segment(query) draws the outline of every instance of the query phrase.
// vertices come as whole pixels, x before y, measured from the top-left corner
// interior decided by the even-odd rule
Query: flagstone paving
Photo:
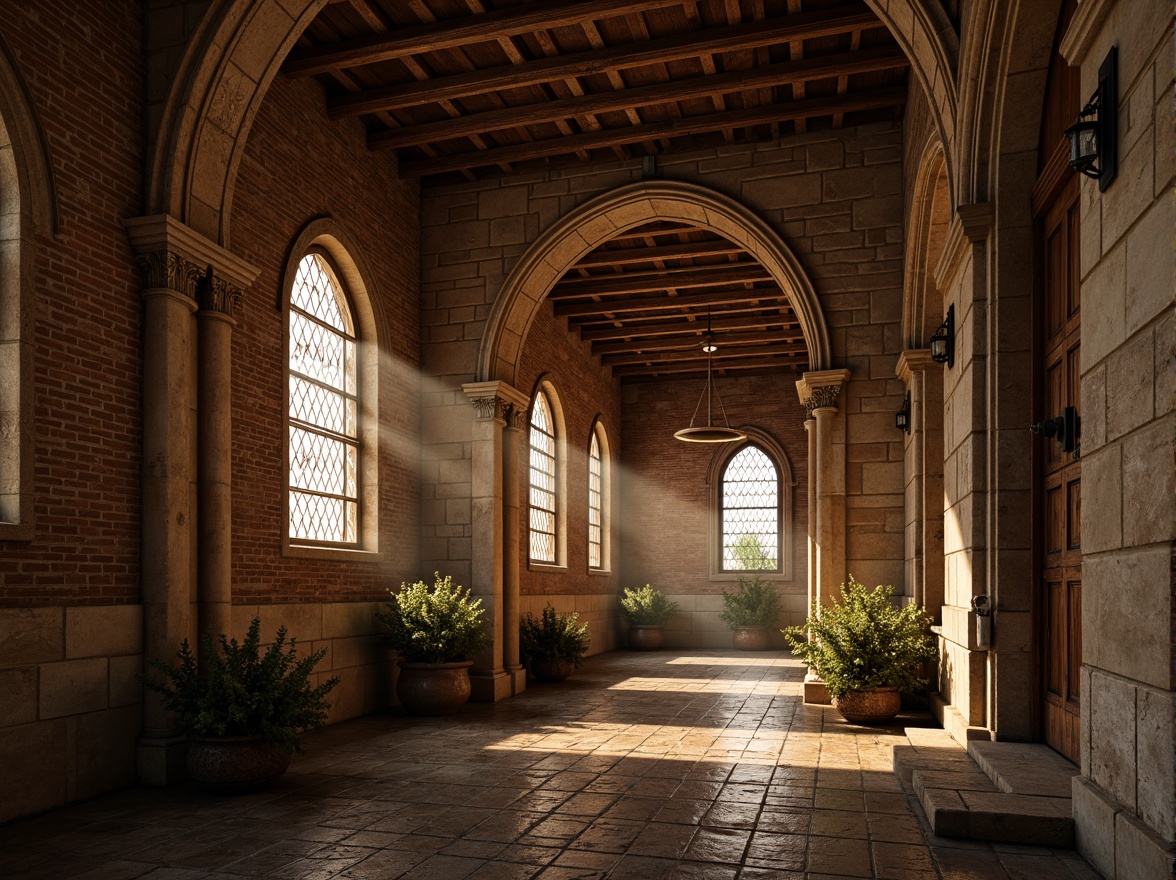
[[[910,743],[903,729],[931,724],[925,715],[902,716],[891,726],[874,728],[846,723],[834,710],[801,703],[802,667],[783,652],[666,652],[601,654],[562,684],[533,684],[525,695],[497,704],[470,704],[457,715],[439,719],[408,718],[394,711],[341,724],[304,738],[307,751],[274,789],[237,798],[206,795],[189,784],[166,789],[131,789],[0,828],[0,877],[21,880],[80,878],[87,880],[241,880],[244,876],[301,880],[825,880],[848,877],[887,880],[1096,880],[1097,876],[1073,850],[977,843],[933,836],[919,806],[891,770],[891,749]]]

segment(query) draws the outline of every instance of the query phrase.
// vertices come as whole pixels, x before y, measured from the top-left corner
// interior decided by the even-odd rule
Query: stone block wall
[[[1094,181],[1084,181],[1081,199],[1082,429],[1083,495],[1098,502],[1082,506],[1083,576],[1082,775],[1076,778],[1074,807],[1079,848],[1106,877],[1169,877],[1176,834],[1176,713],[1174,643],[1176,636],[1176,265],[1174,201],[1173,16],[1172,4],[1157,2],[1117,3],[1104,20],[1071,37],[1070,60],[1081,65],[1083,95],[1094,90],[1098,69],[1112,44],[1119,47],[1119,167],[1117,177],[1102,194]]]
[[[135,776],[135,739],[141,727],[142,610],[140,605],[0,608],[0,765],[5,795],[0,800],[0,822],[42,811],[130,784]]]
[[[839,131],[810,133],[756,146],[733,145],[695,153],[659,157],[659,175],[707,186],[748,206],[779,233],[814,283],[830,332],[834,365],[850,367],[853,375],[841,404],[847,421],[848,516],[852,537],[847,570],[866,583],[903,583],[903,448],[892,419],[902,400],[903,386],[893,375],[900,350],[902,137],[899,125],[877,124]],[[473,380],[485,325],[507,274],[540,233],[588,199],[641,178],[640,164],[634,161],[574,167],[422,190],[422,367],[424,372],[422,496],[426,504],[440,498],[468,497],[472,411],[459,385]],[[444,567],[459,576],[468,570],[469,541],[454,526],[426,516],[422,524],[425,567]],[[795,388],[780,391],[781,405],[794,412]],[[625,481],[640,471],[628,466],[629,450],[626,431]],[[621,582],[646,581],[622,569]],[[620,534],[622,553],[628,537]],[[634,514],[621,510],[622,521]]]

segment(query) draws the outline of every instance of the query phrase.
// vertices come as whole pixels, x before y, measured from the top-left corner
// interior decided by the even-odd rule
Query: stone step
[[[965,788],[949,788],[931,787],[942,781],[935,778],[938,774],[915,770],[912,775],[913,785],[934,832],[941,836],[1000,842],[1072,848],[1074,844],[1074,829],[1070,799],[1028,795],[1012,794],[997,790],[982,791]]]
[[[1079,774],[1079,768],[1045,745],[1007,742],[973,741],[968,744],[968,754],[1001,791],[1014,794],[1035,795],[1067,799],[1071,797],[1073,777]]]

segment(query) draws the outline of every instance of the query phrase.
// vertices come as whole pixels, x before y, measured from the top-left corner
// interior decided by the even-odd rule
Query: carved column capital
[[[805,373],[796,383],[799,398],[806,411],[806,418],[812,418],[815,411],[823,409],[838,410],[838,403],[841,391],[851,375],[848,369],[817,371]]]
[[[486,382],[464,384],[462,388],[475,409],[475,418],[479,420],[497,420],[504,423],[508,428],[521,428],[525,422],[529,408],[529,399],[516,389],[504,382],[492,381]]]
[[[160,250],[136,255],[135,261],[142,274],[144,290],[165,289],[177,292],[194,301],[197,297],[197,287],[204,273],[203,268],[173,251]]]
[[[211,264],[206,269],[197,287],[197,301],[200,309],[206,311],[217,312],[231,317],[239,305],[243,290],[229,279],[216,274]]]

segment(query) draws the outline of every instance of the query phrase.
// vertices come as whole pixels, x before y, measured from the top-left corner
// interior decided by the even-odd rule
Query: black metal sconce
[[[902,408],[895,414],[895,425],[897,429],[902,430],[909,435],[911,432],[911,396],[909,391],[907,391]]]
[[[954,366],[954,305],[949,305],[946,318],[937,329],[928,343],[932,360],[939,363],[946,363],[949,369]]]
[[[1070,143],[1070,166],[1075,171],[1098,180],[1100,191],[1104,191],[1117,174],[1117,48],[1112,46],[1099,70],[1098,85],[1094,94],[1080,112],[1078,121],[1064,131]]]

